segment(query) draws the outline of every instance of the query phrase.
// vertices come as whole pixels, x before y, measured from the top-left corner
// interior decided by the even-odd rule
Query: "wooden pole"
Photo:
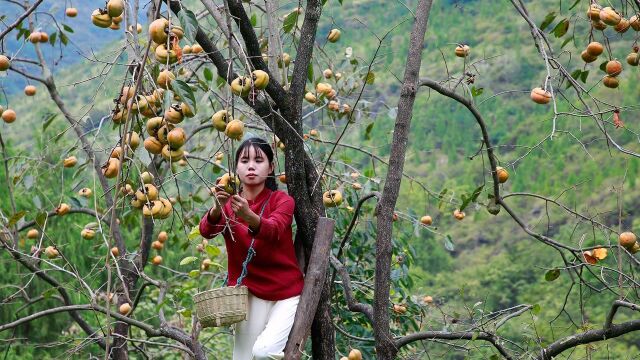
[[[311,254],[305,277],[304,286],[298,306],[294,322],[285,350],[285,359],[290,359],[295,360],[300,359],[313,321],[326,277],[329,264],[329,257],[335,226],[335,220],[320,216],[317,226]]]

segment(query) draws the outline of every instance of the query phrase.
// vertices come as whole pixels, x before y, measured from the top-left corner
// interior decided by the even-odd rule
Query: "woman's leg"
[[[266,326],[253,345],[253,355],[256,360],[284,359],[284,355],[283,351],[293,324],[300,296],[296,296],[288,299],[277,301],[270,312]]]
[[[247,319],[239,323],[235,324],[235,330],[233,356],[233,360],[249,360],[253,359],[252,349],[256,340],[265,327],[272,302],[261,299],[249,293],[248,298],[248,310]]]

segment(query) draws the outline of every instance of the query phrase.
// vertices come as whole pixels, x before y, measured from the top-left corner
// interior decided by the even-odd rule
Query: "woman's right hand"
[[[229,200],[231,196],[231,195],[220,188],[220,187],[216,186],[215,189],[216,204],[215,205],[216,207],[220,206],[220,209],[225,206],[225,205]]]

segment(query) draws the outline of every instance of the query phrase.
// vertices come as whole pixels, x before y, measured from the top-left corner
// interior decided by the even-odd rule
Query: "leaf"
[[[445,238],[445,242],[444,243],[445,249],[451,252],[453,252],[455,249],[451,236],[447,234]]]
[[[576,70],[571,73],[571,76],[572,78],[577,80],[580,76],[581,74],[581,70],[579,69]]]
[[[569,28],[569,24],[570,24],[569,20],[565,18],[560,22],[556,25],[556,26],[552,31],[556,38],[560,38],[566,34]]]
[[[45,131],[56,117],[57,117],[57,114],[53,113],[47,113],[43,119],[43,131]]]
[[[196,103],[195,96],[192,89],[188,84],[181,80],[173,80],[171,83],[172,89],[181,99],[182,101],[186,103],[189,108],[193,110],[194,113],[197,113]]]
[[[552,12],[548,13],[543,21],[539,27],[541,31],[545,31],[543,30],[550,25],[554,20],[556,16],[556,14],[555,12]]]
[[[255,27],[257,24],[257,17],[255,13],[253,13],[250,19],[250,22],[253,27]]]
[[[574,4],[570,6],[569,10],[573,9],[581,0],[577,0],[573,3]]]
[[[194,226],[191,230],[191,231],[188,236],[188,240],[192,240],[200,236],[199,228],[198,226]]]
[[[537,315],[539,314],[541,310],[541,306],[538,304],[534,304],[531,310],[531,313],[532,311],[533,315]]]
[[[50,45],[54,45],[57,37],[57,32],[52,33],[49,37],[49,41]]]
[[[480,334],[476,331],[477,332],[473,332],[472,336],[471,341],[475,341],[479,335]]]
[[[554,269],[547,271],[545,274],[545,280],[549,282],[556,280],[560,275],[560,270],[558,269]]]
[[[587,71],[583,71],[581,75],[580,80],[584,83],[586,83],[587,78],[589,74],[589,73],[588,69]]]
[[[314,71],[313,70],[313,65],[310,63],[309,63],[307,71],[307,79],[311,82],[313,82]]]
[[[193,270],[189,272],[188,276],[192,278],[196,278],[200,276],[200,271],[198,270]]]
[[[198,31],[198,22],[195,15],[192,11],[183,8],[178,15],[181,25],[184,30],[185,36],[191,43],[195,43],[195,38]]]
[[[63,32],[58,33],[60,34],[60,40],[63,45],[67,45],[68,43],[68,37],[63,33],[65,32]]]
[[[41,198],[40,200],[39,196],[35,195],[32,200],[33,203],[36,208],[40,208],[42,207]]]
[[[574,39],[573,35],[572,37],[565,39],[566,40],[562,43],[561,48],[563,48],[573,40],[574,40]]]
[[[485,88],[476,88],[474,85],[471,90],[471,93],[472,97],[476,97],[481,95],[483,93],[484,89]]]
[[[33,185],[34,178],[32,175],[28,175],[24,177],[24,185],[27,190],[29,190]]]
[[[297,22],[298,17],[299,15],[297,11],[294,11],[287,15],[283,22],[283,29],[285,33],[289,33],[293,28]]]
[[[36,224],[40,227],[43,228],[47,218],[47,212],[45,211],[40,211],[37,215],[35,219]]]
[[[444,205],[444,197],[448,191],[448,189],[446,188],[442,190],[438,196],[438,197],[440,200],[438,205],[438,209],[441,210],[443,205]]]
[[[209,244],[205,247],[205,250],[208,256],[212,258],[217,257],[221,252],[221,250],[216,246]]]
[[[203,71],[203,74],[205,78],[208,82],[211,82],[213,78],[213,72],[207,67],[205,67]]]
[[[187,265],[194,262],[198,260],[198,258],[194,256],[190,256],[182,259],[179,264],[181,266]]]
[[[464,211],[465,208],[472,202],[476,201],[484,186],[485,185],[481,185],[481,186],[475,189],[470,195],[462,194],[461,199],[462,197],[462,204],[459,209],[460,211]]]
[[[11,227],[17,223],[21,218],[25,216],[27,212],[23,210],[24,211],[20,211],[10,217],[8,223],[8,227]]]
[[[79,199],[75,197],[71,197],[70,200],[70,201],[74,208],[75,207],[83,207],[83,205]],[[82,199],[84,199],[83,197]]]
[[[190,318],[192,314],[192,311],[189,309],[184,308],[179,310],[178,309],[177,313],[187,318]]]
[[[66,31],[70,33],[74,33],[74,30],[69,26],[65,24],[62,24],[63,27],[65,31]]]
[[[366,140],[370,140],[371,138],[371,132],[373,128],[374,124],[373,122],[366,127],[365,132],[365,138]]]
[[[608,62],[608,60],[600,64],[599,69],[604,72],[606,72],[606,66]]]
[[[369,71],[363,79],[365,82],[365,83],[370,85],[374,83],[375,79],[375,73],[371,71]]]
[[[393,120],[395,120],[397,116],[397,107],[392,107],[394,108],[390,108],[387,115]]]

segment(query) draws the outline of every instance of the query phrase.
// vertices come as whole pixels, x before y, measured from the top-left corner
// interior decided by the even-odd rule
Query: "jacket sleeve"
[[[210,239],[214,237],[220,233],[224,231],[226,224],[225,219],[224,206],[222,212],[217,222],[211,222],[209,219],[209,210],[205,213],[200,222],[199,227],[200,234],[205,238]]]
[[[277,240],[280,234],[284,233],[287,228],[292,226],[295,204],[293,198],[286,194],[283,196],[276,198],[274,203],[271,206],[272,210],[269,215],[262,218],[257,232],[253,232],[249,227],[249,233],[254,236],[266,242],[272,242]]]

